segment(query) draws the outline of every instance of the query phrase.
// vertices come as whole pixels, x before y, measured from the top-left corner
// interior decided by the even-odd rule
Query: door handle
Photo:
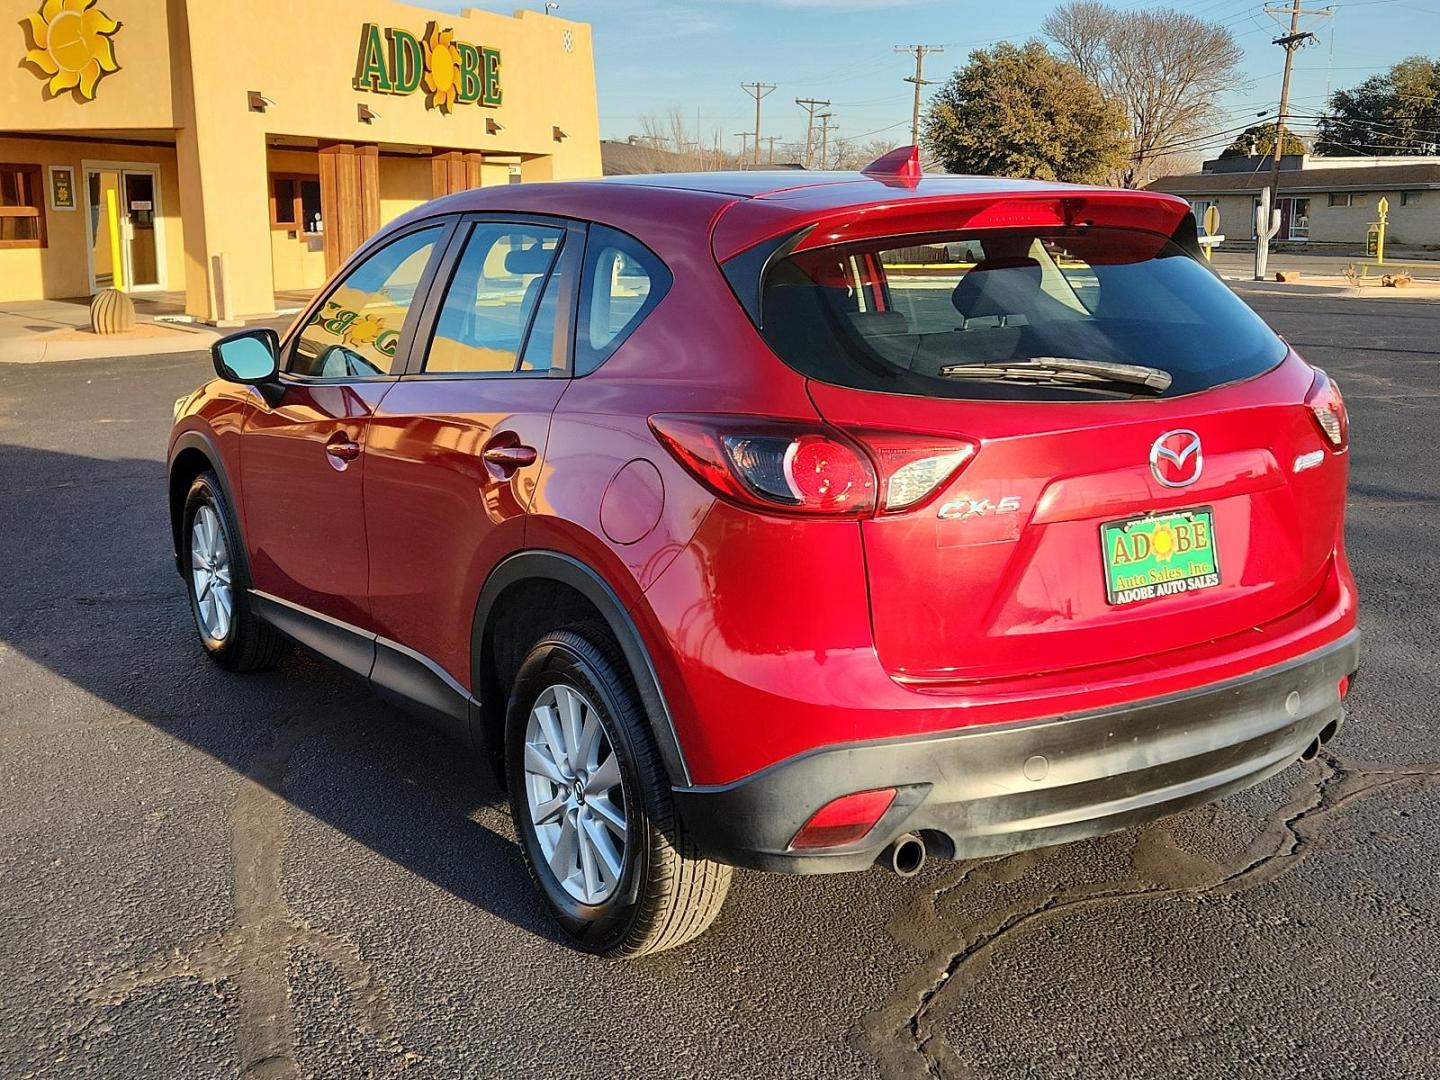
[[[359,455],[361,450],[360,445],[343,436],[334,436],[326,443],[325,450],[331,456],[346,461],[354,461]]]
[[[494,466],[507,476],[517,470],[534,464],[538,456],[535,448],[523,445],[513,445],[509,446],[491,446],[482,451],[482,457],[486,462]]]

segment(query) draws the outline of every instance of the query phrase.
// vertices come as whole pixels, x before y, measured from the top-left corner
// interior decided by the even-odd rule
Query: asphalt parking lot
[[[231,677],[203,659],[169,555],[162,459],[172,400],[209,375],[204,355],[0,367],[0,1076],[9,1077],[672,1077],[1434,1077],[1440,1053],[1440,748],[1435,747],[1440,513],[1440,303],[1305,296],[1243,286],[1253,305],[1344,388],[1354,425],[1349,550],[1363,593],[1364,659],[1347,726],[1322,758],[1211,807],[1113,837],[979,863],[934,865],[909,883],[882,872],[815,880],[742,873],[714,930],[691,947],[624,966],[583,957],[560,945],[531,891],[503,807],[467,755],[338,674],[298,654],[267,675]]]

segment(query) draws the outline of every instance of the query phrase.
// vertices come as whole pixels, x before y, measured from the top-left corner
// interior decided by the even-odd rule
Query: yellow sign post
[[[1218,206],[1212,203],[1205,211],[1203,217],[1203,226],[1207,237],[1215,237],[1219,234],[1220,224],[1220,214]],[[1201,247],[1207,261],[1211,261],[1213,244],[1206,244]]]
[[[1384,245],[1387,219],[1389,206],[1388,199],[1382,195],[1377,204],[1378,220],[1375,224],[1377,228],[1375,248],[1375,258],[1377,264],[1384,264]]]
[[[120,218],[118,209],[117,192],[113,187],[106,191],[106,207],[109,231],[112,272],[112,287],[118,291],[123,292],[125,287],[120,230]]]

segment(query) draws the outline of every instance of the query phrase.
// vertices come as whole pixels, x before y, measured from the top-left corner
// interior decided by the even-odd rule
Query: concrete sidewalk
[[[1300,271],[1303,280],[1335,278],[1343,283],[1346,266],[1353,266],[1358,271],[1365,270],[1368,278],[1377,284],[1383,273],[1407,272],[1419,282],[1440,283],[1440,252],[1412,249],[1387,249],[1389,257],[1385,265],[1379,266],[1360,253],[1346,255],[1329,252],[1300,252],[1290,251],[1272,252],[1268,261],[1268,276],[1272,278],[1277,271]],[[1227,247],[1223,245],[1214,252],[1213,264],[1222,277],[1253,280],[1254,253],[1253,244],[1242,247]]]
[[[90,318],[87,297],[70,300],[50,300],[0,304],[0,363],[34,363],[80,359],[99,359],[207,350],[222,332],[202,325],[162,321],[172,314],[163,300],[136,299],[137,318],[135,330],[117,335],[98,335],[89,330]]]
[[[1252,276],[1223,272],[1219,275],[1234,290],[1245,293],[1262,291],[1270,295],[1322,295],[1344,298],[1359,298],[1369,300],[1440,300],[1440,281],[1418,279],[1411,285],[1400,287],[1383,286],[1379,278],[1360,279],[1359,285],[1353,285],[1344,276],[1324,275],[1305,275],[1300,281],[1280,282],[1272,275],[1264,281],[1255,281]]]

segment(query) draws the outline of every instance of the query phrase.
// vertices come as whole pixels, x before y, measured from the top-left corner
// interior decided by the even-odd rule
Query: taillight
[[[1305,400],[1307,406],[1332,450],[1341,451],[1347,447],[1349,430],[1348,417],[1341,393],[1335,383],[1321,369],[1316,369],[1315,378]]]
[[[879,507],[885,514],[913,508],[935,495],[975,453],[975,445],[966,441],[878,431],[844,433],[827,425],[773,421],[748,417],[693,415],[656,415],[649,420],[653,430],[672,455],[714,493],[748,506],[801,514],[853,518],[870,516]]]
[[[816,811],[795,835],[789,845],[792,850],[821,848],[839,846],[857,842],[868,834],[889,809],[896,795],[896,788],[884,788],[848,794],[831,801]]]
[[[650,426],[668,450],[702,482],[720,495],[745,505],[794,513],[846,517],[866,516],[874,510],[877,481],[873,468],[861,448],[835,430],[821,426],[731,416],[659,415],[650,418]]]

